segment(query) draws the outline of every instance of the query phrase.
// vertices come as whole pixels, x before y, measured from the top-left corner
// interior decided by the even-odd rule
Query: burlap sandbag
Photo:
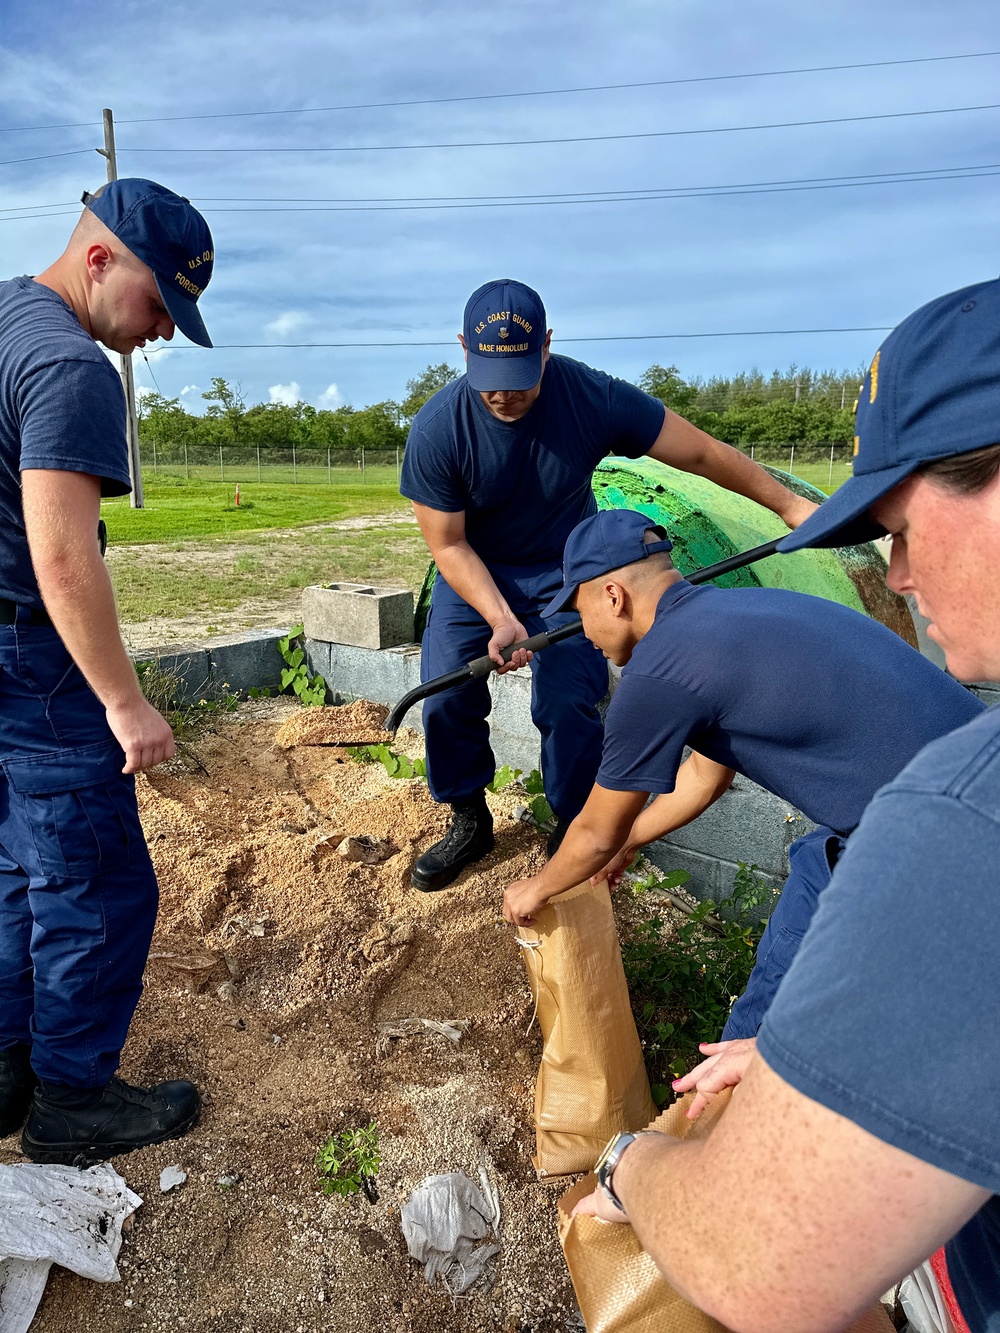
[[[570,1217],[575,1204],[597,1187],[593,1173],[569,1190],[559,1201],[559,1235],[587,1333],[726,1333],[723,1325],[693,1306],[671,1287],[642,1248],[630,1224],[609,1224],[591,1216]],[[648,1126],[682,1139],[704,1138],[718,1121],[731,1096],[730,1089],[716,1097],[696,1121],[689,1121],[684,1113],[696,1094],[689,1094],[663,1113]],[[894,1326],[880,1303],[852,1325],[848,1333],[892,1333]]]
[[[555,896],[536,916],[535,927],[518,929],[544,1045],[535,1094],[536,1152],[533,1162],[540,1177],[560,1176],[591,1170],[607,1141],[617,1132],[645,1127],[656,1114],[630,1005],[608,888],[587,883]]]

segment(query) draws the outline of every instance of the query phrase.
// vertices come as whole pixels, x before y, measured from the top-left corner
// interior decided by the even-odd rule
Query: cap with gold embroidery
[[[467,375],[470,386],[479,392],[523,391],[533,388],[542,378],[543,360],[542,351],[546,335],[546,317],[542,300],[533,289],[513,280],[505,279],[484,284],[472,294],[464,310],[463,333],[467,354]]]
[[[854,473],[814,514],[780,543],[779,551],[850,545],[884,536],[886,532],[868,515],[869,507],[924,464],[1000,443],[1000,280],[992,280],[949,293],[916,310],[891,333],[877,351],[862,386],[856,411]]]
[[[207,223],[187,199],[152,181],[140,178],[123,178],[108,183],[97,195],[84,196],[86,205],[130,251],[153,271],[163,304],[174,323],[190,340],[203,347],[211,347],[212,343],[196,303],[211,278],[214,264],[214,243]]]

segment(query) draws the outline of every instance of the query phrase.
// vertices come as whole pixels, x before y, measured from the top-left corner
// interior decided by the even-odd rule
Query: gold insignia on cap
[[[871,405],[875,402],[878,388],[878,378],[880,355],[880,350],[876,352],[870,368],[870,395],[869,400]]]

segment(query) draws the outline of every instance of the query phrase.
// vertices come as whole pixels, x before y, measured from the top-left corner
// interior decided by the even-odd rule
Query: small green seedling
[[[321,706],[325,703],[327,690],[325,679],[320,675],[310,678],[306,664],[303,636],[304,626],[300,624],[290,629],[289,634],[279,639],[278,648],[286,665],[281,674],[281,690],[291,689],[304,706]]]
[[[365,1128],[344,1130],[330,1137],[316,1152],[315,1165],[324,1195],[334,1194],[347,1198],[363,1190],[371,1200],[374,1190],[374,1181],[381,1163],[377,1124],[373,1121]]]
[[[522,776],[522,770],[512,768],[508,765],[504,765],[496,771],[494,778],[487,788],[490,792],[495,793],[514,784]]]

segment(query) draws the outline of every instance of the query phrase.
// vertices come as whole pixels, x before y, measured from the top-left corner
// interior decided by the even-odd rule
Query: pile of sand
[[[38,1333],[306,1332],[553,1333],[580,1327],[554,1224],[558,1188],[538,1185],[531,1165],[533,1084],[540,1051],[522,964],[498,909],[504,885],[541,867],[544,840],[513,818],[516,795],[489,797],[497,820],[495,853],[448,891],[424,895],[408,887],[410,860],[440,834],[447,819],[420,781],[390,780],[381,764],[359,765],[331,750],[275,748],[276,726],[311,713],[275,699],[217,720],[192,746],[206,772],[177,762],[138,781],[143,820],[161,883],[162,905],[147,982],[123,1062],[123,1075],[141,1083],[189,1075],[206,1095],[204,1120],[184,1139],[117,1159],[115,1164],[145,1201],[121,1252],[122,1284],[102,1287],[55,1269],[35,1327]],[[493,1290],[454,1304],[443,1290],[432,1291],[406,1254],[398,1208],[425,1174],[455,1168],[476,1176],[482,1160],[501,1193],[503,1249]],[[323,1197],[312,1160],[329,1133],[377,1121],[382,1153],[378,1202]],[[458,1045],[432,1030],[387,1039],[379,1029],[408,1018],[469,1021]],[[388,839],[395,853],[371,867],[335,854],[344,835]],[[186,1185],[160,1195],[158,1173],[175,1162],[189,1172]],[[19,1160],[15,1139],[6,1141],[2,1160]]]
[[[282,723],[274,737],[274,744],[285,749],[297,746],[355,746],[387,743],[391,738],[382,728],[389,711],[385,706],[365,700],[357,700],[349,704],[336,706],[300,708]]]

